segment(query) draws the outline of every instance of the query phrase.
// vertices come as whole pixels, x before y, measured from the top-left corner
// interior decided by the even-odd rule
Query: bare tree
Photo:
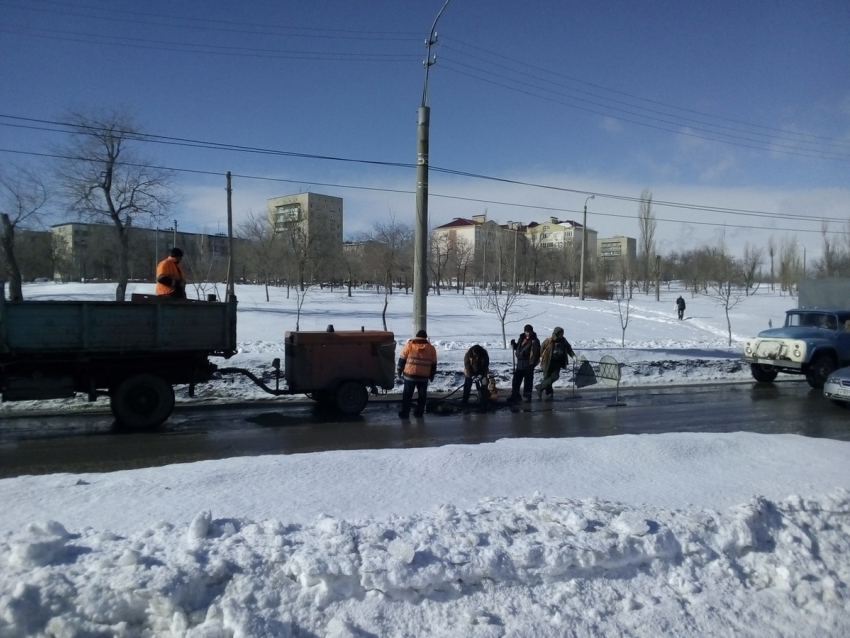
[[[759,284],[755,282],[756,278],[760,271],[761,266],[764,260],[764,252],[762,248],[752,245],[748,242],[745,242],[743,257],[740,264],[745,293],[748,297],[754,284],[756,289],[752,290],[753,295],[757,291]]]
[[[770,262],[770,280],[771,292],[775,291],[775,257],[777,249],[776,243],[773,235],[771,235],[768,240],[767,247],[767,251]]]
[[[455,244],[453,264],[455,271],[457,292],[465,294],[468,271],[473,262],[473,244],[463,237],[459,237]]]
[[[638,216],[640,239],[640,247],[642,268],[643,272],[641,273],[644,279],[644,292],[648,295],[655,252],[655,243],[654,239],[656,227],[656,221],[654,213],[652,209],[652,193],[648,189],[644,189],[641,194]]]
[[[494,285],[477,292],[467,299],[467,304],[471,309],[483,311],[496,316],[500,323],[503,340],[503,348],[507,349],[505,326],[508,317],[514,312],[514,308],[522,296],[517,287],[509,286],[501,295],[495,285]]]
[[[730,311],[745,297],[739,276],[741,265],[727,253],[723,239],[714,253],[715,259],[712,270],[711,282],[709,286],[708,295],[713,301],[724,308],[728,332],[728,346],[732,347],[732,333]]]
[[[793,295],[794,283],[799,280],[801,270],[797,250],[797,244],[793,239],[785,237],[780,253],[779,279],[780,283],[780,292],[788,292]]]
[[[815,264],[816,271],[819,277],[826,278],[836,276],[839,269],[840,257],[840,251],[836,243],[829,234],[828,223],[824,220],[821,227],[822,243],[823,246],[821,258]]]
[[[617,294],[616,299],[619,318],[622,332],[621,333],[621,347],[624,347],[625,333],[629,322],[630,314],[630,296],[625,297],[621,294]]]
[[[281,237],[275,233],[267,217],[250,211],[245,220],[238,228],[238,235],[251,241],[252,251],[246,256],[249,261],[248,265],[264,285],[265,289],[266,301],[270,301],[268,285],[280,274],[280,269],[283,262],[282,245]]]
[[[388,223],[377,222],[370,231],[362,236],[363,241],[367,244],[366,258],[374,268],[376,273],[376,282],[384,285],[384,303],[382,311],[382,321],[385,332],[387,330],[386,313],[394,279],[397,273],[401,272],[401,264],[409,253],[413,239],[413,230],[410,226],[398,223],[392,213]]]
[[[114,226],[119,246],[116,300],[124,301],[128,277],[128,230],[136,218],[146,218],[150,221],[162,218],[171,206],[173,199],[171,172],[156,166],[135,151],[134,144],[145,136],[129,114],[116,111],[106,111],[96,114],[74,113],[67,118],[66,124],[71,130],[71,138],[65,146],[60,147],[58,153],[62,158],[57,165],[57,173],[65,201],[72,212],[93,222],[110,223]]]
[[[431,232],[429,239],[429,246],[428,263],[435,291],[438,296],[441,294],[441,284],[453,251],[448,235],[444,234],[439,234]]]
[[[39,227],[43,224],[46,215],[45,208],[49,198],[47,189],[40,177],[30,170],[20,167],[14,167],[10,170],[0,172],[0,219],[3,233],[0,240],[7,276],[9,280],[9,296],[12,301],[23,300],[21,271],[15,253],[15,243],[16,231],[20,229],[31,229]]]

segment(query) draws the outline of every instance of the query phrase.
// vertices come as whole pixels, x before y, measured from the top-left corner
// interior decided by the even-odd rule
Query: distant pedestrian
[[[676,299],[676,305],[678,313],[678,319],[681,320],[683,319],[684,313],[686,306],[685,301],[681,295]]]
[[[179,247],[174,247],[169,251],[169,256],[157,265],[155,294],[185,299],[186,295],[185,289],[186,279],[183,269],[180,265],[183,256],[183,252]]]
[[[483,404],[487,401],[486,380],[489,373],[489,356],[487,350],[478,344],[474,344],[466,353],[464,357],[464,382],[462,400],[462,404],[467,404],[470,396],[473,383],[477,381],[477,386],[479,397],[479,403]]]
[[[526,325],[522,334],[516,339],[511,339],[511,345],[516,355],[516,362],[512,382],[512,393],[508,401],[522,401],[530,402],[532,397],[533,376],[534,370],[540,359],[540,343],[532,325]],[[522,396],[520,393],[521,385],[523,390]]]
[[[414,338],[408,340],[402,350],[398,361],[397,370],[399,377],[403,379],[402,407],[398,417],[405,419],[409,417],[414,388],[417,392],[417,406],[414,412],[415,417],[423,417],[426,405],[428,383],[434,379],[437,367],[437,354],[435,349],[428,340],[426,330],[419,330]]]
[[[565,338],[563,328],[555,327],[551,336],[543,341],[541,345],[541,369],[544,376],[540,383],[536,386],[538,398],[542,398],[544,390],[549,401],[553,399],[553,383],[559,378],[560,370],[566,368],[569,357],[577,358],[570,344]]]

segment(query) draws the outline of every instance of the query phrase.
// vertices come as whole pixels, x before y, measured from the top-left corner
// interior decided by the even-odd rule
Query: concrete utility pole
[[[587,236],[587,202],[592,199],[595,199],[595,195],[592,195],[587,197],[584,205],[581,252],[580,277],[580,296],[579,294],[580,300],[585,300],[585,259]]]
[[[661,256],[656,254],[655,275],[655,300],[660,302],[660,284],[661,262]]]
[[[174,220],[173,235],[173,247],[177,247],[177,232],[178,224],[176,219]]]
[[[416,224],[414,229],[413,322],[413,333],[426,329],[427,321],[427,303],[428,281],[427,273],[428,243],[428,195],[429,137],[430,109],[427,105],[429,67],[437,61],[431,55],[431,47],[436,41],[436,26],[440,17],[451,0],[446,0],[435,19],[426,42],[427,51],[424,63],[425,75],[421,106],[418,110],[417,152]]]
[[[233,264],[233,249],[232,206],[231,172],[228,171],[226,177],[227,207],[228,243],[228,251],[227,288],[227,299],[235,298]]]

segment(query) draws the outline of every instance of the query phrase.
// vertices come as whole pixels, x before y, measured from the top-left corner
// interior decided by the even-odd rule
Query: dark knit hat
[[[416,337],[419,338],[427,338],[428,335],[427,334],[425,330],[420,330],[416,333]]]
[[[524,326],[524,332],[534,332],[532,325],[528,324]]]
[[[170,250],[169,255],[172,257],[182,257],[184,253],[183,252],[179,247],[174,247]]]

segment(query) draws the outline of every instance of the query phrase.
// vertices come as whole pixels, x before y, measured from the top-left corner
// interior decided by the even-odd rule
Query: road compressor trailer
[[[391,389],[394,384],[394,336],[390,331],[286,332],[284,386],[280,388],[280,365],[274,365],[276,382],[273,389],[249,371],[241,368],[219,368],[209,357],[229,358],[236,353],[236,297],[230,294],[225,302],[180,300],[150,295],[133,295],[130,302],[84,301],[6,301],[4,288],[0,284],[0,392],[4,401],[70,398],[81,392],[91,401],[106,394],[116,421],[124,426],[141,429],[156,427],[169,417],[174,407],[174,385],[187,384],[192,397],[196,384],[208,382],[222,374],[245,374],[264,390],[274,395],[305,394],[320,402],[332,404],[347,414],[358,414],[366,405],[368,390]]]

